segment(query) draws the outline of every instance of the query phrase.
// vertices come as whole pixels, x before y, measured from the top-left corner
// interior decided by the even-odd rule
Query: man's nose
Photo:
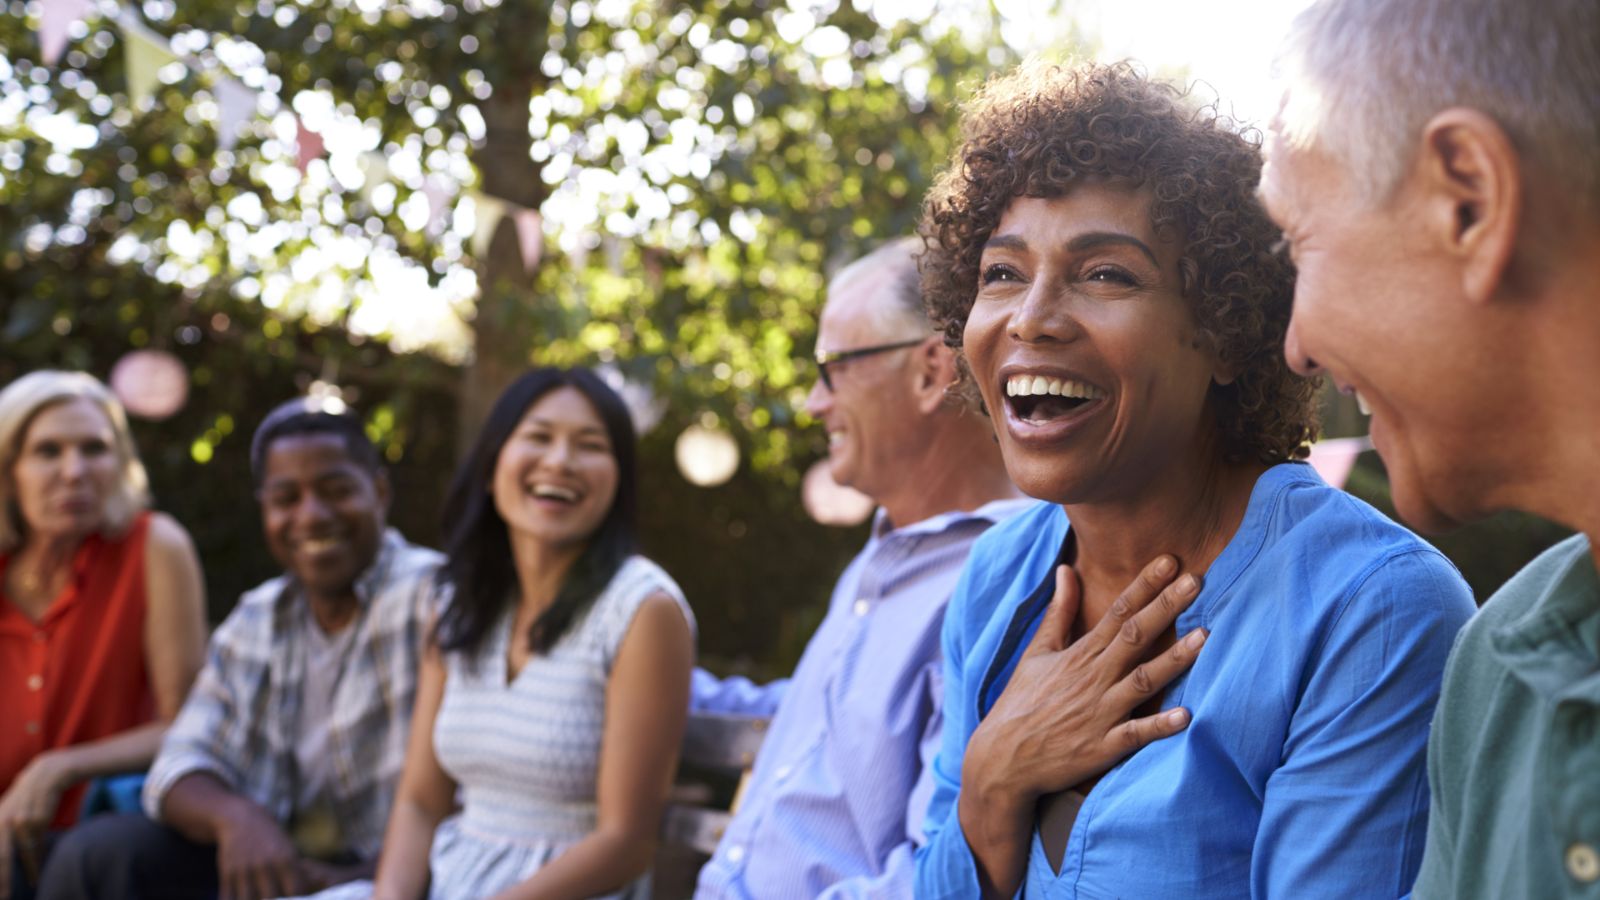
[[[803,408],[807,414],[814,418],[820,419],[832,405],[832,393],[823,383],[819,377],[814,383],[806,398]]]
[[[314,491],[308,491],[300,499],[294,509],[295,518],[303,522],[318,522],[326,520],[332,517],[331,505],[327,502]]]
[[[1292,317],[1285,335],[1284,348],[1287,364],[1296,373],[1306,377],[1314,377],[1323,373],[1323,369],[1306,351],[1300,337],[1298,317]]]

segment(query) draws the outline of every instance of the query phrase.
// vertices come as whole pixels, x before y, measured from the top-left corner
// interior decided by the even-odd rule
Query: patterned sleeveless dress
[[[693,628],[693,617],[675,581],[653,562],[636,555],[625,562],[598,598],[549,653],[534,656],[508,684],[506,660],[512,611],[498,625],[474,667],[460,654],[447,654],[447,683],[434,728],[434,750],[443,769],[459,784],[463,810],[440,824],[432,841],[430,900],[478,900],[524,880],[596,828],[597,779],[607,683],[618,648],[644,598],[661,592],[675,599]],[[371,895],[371,882],[355,882],[318,893],[317,900],[350,900]],[[643,900],[649,896],[649,875],[606,897],[612,900]]]

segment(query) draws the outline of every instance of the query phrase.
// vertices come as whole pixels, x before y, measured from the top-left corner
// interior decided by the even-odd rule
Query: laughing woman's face
[[[982,251],[976,298],[964,330],[963,349],[995,426],[1010,478],[1029,495],[1065,504],[1136,498],[1177,460],[1215,447],[1217,424],[1207,399],[1210,384],[1230,378],[1198,331],[1189,303],[1182,297],[1178,244],[1158,238],[1150,221],[1148,192],[1090,184],[1055,198],[1018,197],[1010,204]]]

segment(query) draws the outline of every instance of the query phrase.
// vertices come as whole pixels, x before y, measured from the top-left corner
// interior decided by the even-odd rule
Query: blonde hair
[[[104,530],[110,533],[122,532],[149,505],[148,476],[138,456],[122,405],[104,384],[87,373],[55,370],[41,370],[20,377],[0,391],[0,552],[11,553],[22,543],[27,534],[27,525],[16,502],[16,489],[13,470],[28,429],[36,416],[47,407],[79,399],[90,401],[105,414],[112,427],[118,477],[102,511]]]

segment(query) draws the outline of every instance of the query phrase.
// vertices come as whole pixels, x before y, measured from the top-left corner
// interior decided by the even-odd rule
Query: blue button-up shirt
[[[939,634],[945,606],[974,541],[993,523],[1027,506],[1027,500],[994,501],[974,512],[950,512],[901,528],[892,528],[880,509],[867,544],[837,582],[827,615],[806,650],[791,681],[763,690],[740,678],[721,681],[697,670],[693,706],[702,711],[744,714],[776,714],[757,759],[740,808],[699,880],[696,898],[901,898],[910,896],[913,853],[932,786],[928,765],[939,745],[942,693]]]
[[[1302,463],[1275,466],[1259,478],[1238,531],[1207,572],[1202,593],[1178,619],[1177,633],[1204,626],[1211,635],[1193,668],[1168,689],[1163,707],[1187,707],[1194,717],[1185,732],[1147,746],[1111,770],[1091,789],[1073,824],[1058,875],[1034,839],[1024,890],[1028,898],[1333,898],[1398,897],[1408,890],[1421,858],[1428,804],[1424,746],[1452,637],[1475,610],[1469,589],[1450,563],[1436,551],[1362,502],[1327,486]],[[956,812],[963,754],[969,737],[1002,692],[1052,595],[1052,574],[1069,527],[1061,508],[1043,503],[993,530],[980,541],[952,601],[944,631],[947,688],[945,740],[933,768],[938,787],[929,809],[928,844],[917,854],[917,898],[971,898],[979,894],[975,865]]]

